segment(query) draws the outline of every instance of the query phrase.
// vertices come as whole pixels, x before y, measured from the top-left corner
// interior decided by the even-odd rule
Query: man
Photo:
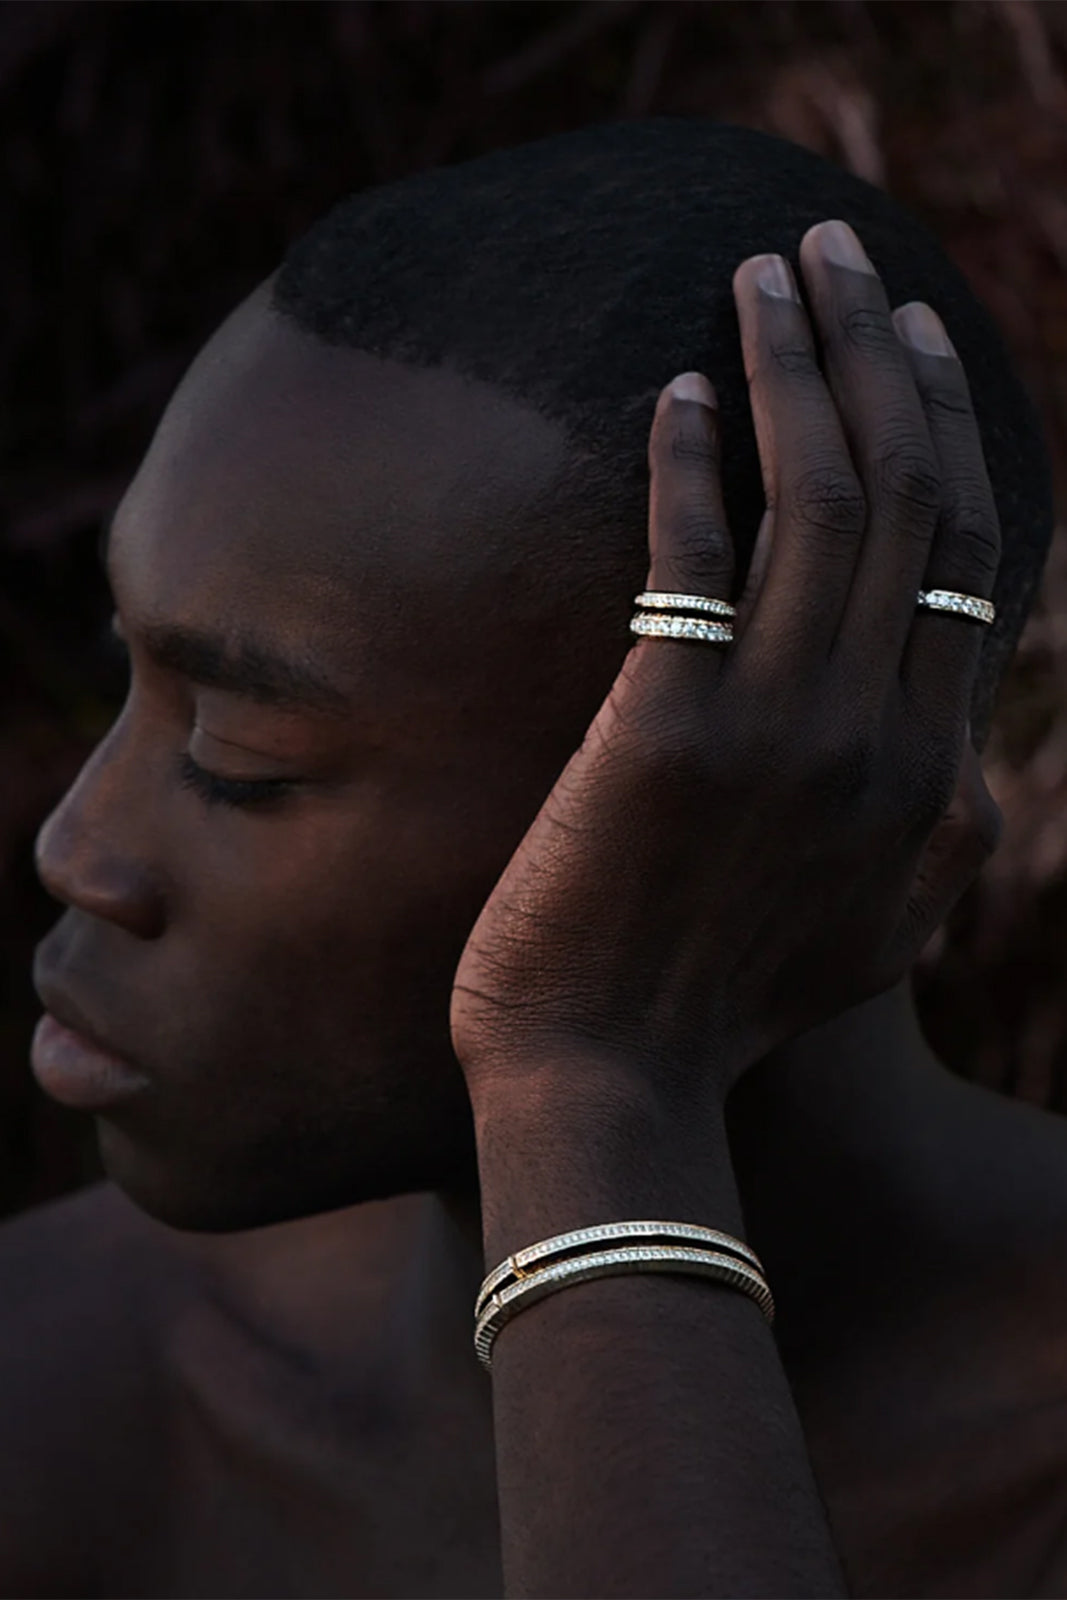
[[[970,713],[978,745],[1047,551],[1052,516],[1040,432],[984,315],[932,240],[883,196],[799,149],[745,130],[669,121],[589,130],[371,192],[326,219],[214,337],[179,389],[111,529],[110,574],[134,672],[124,712],[41,834],[40,871],[67,910],[40,950],[37,1071],[51,1093],[95,1111],[109,1184],[5,1229],[0,1565],[4,1593],[474,1595],[502,1592],[499,1487],[514,1499],[521,1458],[491,1400],[539,1312],[502,1334],[499,1381],[473,1360],[471,1306],[485,1270],[470,1099],[447,1026],[453,981],[474,921],[624,664],[631,599],[647,575],[645,443],[657,393],[670,374],[701,365],[720,393],[724,496],[742,580],[765,502],[729,278],[747,255],[795,248],[812,224],[847,215],[876,263],[892,305],[923,296],[942,311],[970,383],[1004,542]],[[769,1388],[722,1437],[734,1460],[777,1437],[788,1466],[798,1448],[785,1374],[827,1522],[801,1463],[765,1507],[766,1538],[796,1545],[799,1593],[845,1593],[1051,1595],[1063,1587],[1062,1241],[1067,1230],[1067,1137],[1056,1120],[956,1081],[929,1055],[904,980],[750,1064],[728,1103],[729,1149],[746,1226],[778,1300],[778,1348],[760,1346]],[[669,1549],[660,1593],[781,1593],[782,1565],[739,1565],[734,1587],[689,1588]],[[754,1554],[722,1479],[704,1497],[724,1553]],[[649,1451],[649,1516],[702,1480]],[[676,1282],[719,1316],[759,1317],[732,1291]],[[608,1572],[598,1593],[651,1593],[633,1568]],[[549,1504],[561,1523],[596,1486],[589,1477]],[[551,1426],[572,1417],[559,1392],[534,1397]],[[631,1531],[595,1525],[592,1554]],[[742,1360],[760,1335],[744,1320],[735,1332]]]

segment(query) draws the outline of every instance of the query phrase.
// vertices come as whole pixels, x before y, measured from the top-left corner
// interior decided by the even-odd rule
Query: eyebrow
[[[284,709],[309,709],[337,716],[349,716],[353,708],[347,695],[306,662],[295,660],[251,637],[239,638],[236,643],[227,643],[221,636],[205,631],[152,622],[138,626],[138,635],[147,653],[159,666],[187,677],[190,681]],[[113,515],[103,526],[97,544],[98,556],[106,570],[111,538],[117,518]]]
[[[352,706],[347,696],[306,662],[289,658],[251,637],[239,638],[234,644],[212,633],[165,624],[149,623],[137,627],[139,642],[157,664],[204,686],[216,688],[265,704],[290,709],[309,709],[337,716],[351,715]]]

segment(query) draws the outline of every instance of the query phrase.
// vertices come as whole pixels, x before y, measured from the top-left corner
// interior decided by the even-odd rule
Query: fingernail
[[[693,401],[711,409],[717,409],[718,405],[716,393],[712,384],[703,374],[691,370],[674,378],[669,385],[669,390],[673,398],[685,401]]]
[[[834,264],[873,274],[875,269],[853,229],[844,221],[832,220],[818,225],[814,231],[817,248],[824,259]]]
[[[787,298],[799,302],[799,296],[793,274],[788,264],[782,256],[775,254],[769,254],[755,258],[759,263],[756,273],[757,284],[767,294],[781,298]]]
[[[957,354],[939,317],[929,306],[922,302],[911,302],[894,310],[893,319],[899,335],[914,348],[924,353],[953,356]]]

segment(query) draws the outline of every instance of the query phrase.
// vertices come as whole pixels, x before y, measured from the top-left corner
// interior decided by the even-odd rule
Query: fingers
[[[966,593],[988,599],[992,596],[1001,554],[1001,530],[966,375],[938,317],[920,301],[894,310],[893,318],[921,400],[940,467],[942,498],[940,518],[920,587]],[[983,624],[958,616],[918,609],[914,613],[901,669],[902,683],[913,704],[926,707],[940,727],[969,707],[981,647]]]
[[[646,589],[729,600],[733,578],[734,554],[723,503],[720,470],[720,442],[716,396],[710,381],[698,372],[679,375],[662,391],[657,404],[649,442],[650,492],[649,542],[650,566]]]
[[[740,607],[735,653],[814,659],[829,655],[850,588],[866,521],[866,505],[837,408],[819,365],[813,332],[788,263],[780,256],[749,257],[735,272],[733,282],[767,510]]]
[[[944,816],[931,833],[920,861],[890,959],[894,970],[910,967],[938,927],[942,923],[999,844],[1004,817],[986,786],[977,752],[973,749],[968,732],[955,794]]]
[[[837,219],[809,228],[798,252],[813,320],[798,299],[788,263],[778,256],[750,257],[735,272],[734,287],[768,508],[738,610],[734,654],[762,657],[800,670],[832,657],[857,702],[876,706],[902,687],[928,730],[960,730],[970,702],[981,643],[980,622],[917,608],[919,590],[939,588],[989,598],[1001,553],[999,526],[965,374],[934,312],[919,302],[892,312],[882,282],[852,229]],[[768,266],[778,275],[779,293],[760,280]],[[906,341],[913,327],[920,343]]]
[[[960,729],[969,705],[981,642],[981,622],[917,609],[919,589],[943,588],[986,598],[991,594],[1000,554],[999,526],[965,374],[933,311],[919,303],[891,312],[882,282],[848,224],[833,219],[807,230],[799,256],[814,317],[810,322],[787,261],[773,254],[748,258],[736,270],[733,284],[767,505],[739,606],[731,655],[798,674],[832,658],[856,703],[874,706],[901,689],[927,731]],[[732,588],[733,552],[722,501],[717,418],[711,387],[700,374],[684,374],[660,396],[651,437],[650,590],[727,597]],[[912,327],[926,336],[918,344],[905,342]]]
[[[853,660],[857,681],[879,669],[882,688],[896,678],[913,619],[942,503],[941,471],[912,369],[895,325],[884,286],[855,233],[846,223],[834,219],[809,229],[800,244],[800,259],[822,337],[823,365],[863,487],[867,508],[867,523],[835,649]]]

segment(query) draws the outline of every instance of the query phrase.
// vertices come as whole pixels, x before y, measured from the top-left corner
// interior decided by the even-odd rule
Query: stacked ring
[[[733,620],[737,609],[720,598],[652,591],[645,591],[634,598],[639,609],[631,620],[630,631],[636,636],[681,638],[716,644],[733,642],[731,621],[707,621],[707,615]],[[699,616],[686,615],[687,611],[704,614]]]
[[[630,632],[636,636],[678,638],[723,645],[733,641],[732,619],[736,616],[736,608],[716,597],[646,590],[634,598],[638,609],[630,621]],[[954,591],[935,589],[917,593],[917,608],[959,615],[989,626],[995,621],[996,609],[992,602],[981,597]],[[709,620],[709,615],[724,620]]]
[[[635,597],[635,604],[640,607],[655,610],[691,610],[733,618],[736,614],[736,608],[721,599],[694,595],[649,591],[645,591]]]

